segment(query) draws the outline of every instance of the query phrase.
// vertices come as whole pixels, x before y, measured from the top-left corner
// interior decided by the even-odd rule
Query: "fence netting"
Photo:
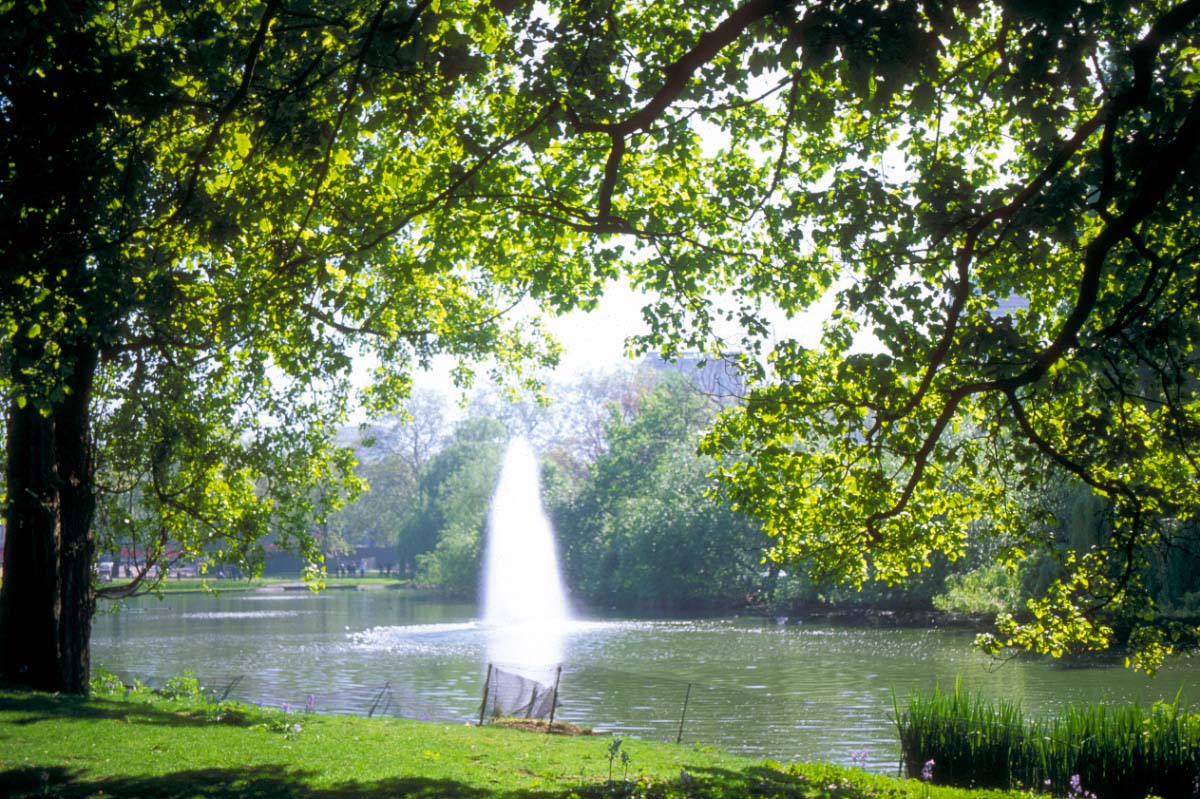
[[[404,675],[395,675],[372,684],[314,686],[309,690],[278,685],[268,678],[257,674],[210,673],[196,675],[204,697],[210,702],[233,701],[295,713],[310,712],[374,717],[385,716],[433,721],[461,722],[472,719],[471,713],[428,692],[405,684]],[[168,688],[169,677],[143,672],[124,671],[118,675],[126,685],[141,684],[155,691]]]
[[[557,685],[544,683],[526,676],[493,665],[489,667],[485,689],[484,712],[481,717],[489,718],[510,717],[545,720],[551,719],[557,702]]]

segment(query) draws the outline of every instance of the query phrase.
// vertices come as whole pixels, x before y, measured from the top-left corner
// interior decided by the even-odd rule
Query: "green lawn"
[[[818,764],[784,767],[672,744],[625,739],[612,762],[613,782],[609,782],[611,736],[563,737],[503,728],[325,715],[287,714],[228,704],[211,706],[195,699],[169,700],[140,690],[127,696],[119,688],[115,694],[83,699],[0,690],[0,797],[147,797],[151,799],[243,799],[363,797],[457,797],[465,799],[602,799],[606,797],[698,797],[755,797],[857,799],[864,797],[970,799],[1029,796],[1025,794],[928,787],[918,782],[868,775],[858,770]]]
[[[279,577],[240,579],[218,579],[211,576],[205,579],[195,578],[181,578],[169,577],[162,582],[159,590],[163,593],[190,593],[212,591],[223,593],[254,591],[265,589],[304,586],[303,580],[299,577]],[[362,588],[399,589],[418,590],[410,588],[410,581],[392,577],[369,576],[365,577],[340,577],[326,576],[325,587],[329,589]],[[110,583],[99,583],[101,587],[119,586],[128,582],[124,580],[116,580]]]

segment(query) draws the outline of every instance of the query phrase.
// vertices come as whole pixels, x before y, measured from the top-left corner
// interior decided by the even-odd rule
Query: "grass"
[[[1088,793],[1136,799],[1152,794],[1168,799],[1193,799],[1200,790],[1200,717],[1175,704],[1157,704],[1148,710],[1133,704],[1111,706],[1102,704],[1070,707],[1059,717],[1045,721],[1026,721],[1018,704],[1007,702],[992,703],[967,694],[959,680],[952,692],[913,693],[906,709],[896,708],[897,723],[908,774],[918,774],[926,761],[934,760],[934,780],[951,784],[1002,787],[1025,785],[1048,786],[1063,794],[1069,793],[1073,777]]]
[[[14,799],[128,797],[155,799],[363,799],[377,797],[485,799],[730,799],[738,797],[793,799],[999,799],[1027,794],[932,787],[913,780],[898,780],[825,764],[806,764],[783,768],[700,748],[626,739],[620,749],[629,759],[611,759],[613,738],[601,736],[563,737],[504,728],[326,715],[289,714],[228,703],[209,704],[191,695],[187,681],[180,681],[175,700],[141,690],[126,695],[118,684],[87,699],[0,690],[0,795]]]
[[[163,593],[195,593],[215,591],[221,593],[230,593],[255,591],[286,586],[302,586],[303,580],[298,577],[279,577],[240,579],[228,578],[222,579],[211,577],[205,578],[181,578],[169,577],[163,580],[158,589]],[[327,576],[325,580],[325,589],[367,588],[376,588],[411,589],[410,581],[394,577],[369,576],[365,577],[339,577]],[[100,587],[118,587],[129,582],[121,579],[110,582],[100,583]]]

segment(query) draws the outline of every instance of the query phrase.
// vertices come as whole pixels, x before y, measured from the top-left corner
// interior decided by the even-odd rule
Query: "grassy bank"
[[[784,768],[696,748],[627,739],[613,753],[614,738],[598,736],[568,738],[490,726],[482,728],[404,720],[297,714],[225,704],[213,706],[192,698],[172,700],[144,692],[120,691],[87,699],[0,691],[0,797],[147,797],[151,799],[274,799],[353,799],[371,797],[460,797],[464,799],[564,799],[777,797],[781,799],[998,799],[1028,794],[941,788],[817,763]]]
[[[268,590],[307,590],[307,586],[300,577],[274,577],[242,579],[208,577],[203,579],[197,578],[179,578],[169,577],[161,583],[158,590],[162,593],[192,593],[209,592],[226,593],[249,592]],[[326,577],[325,589],[401,589],[420,590],[411,587],[410,581],[389,577]],[[124,580],[100,584],[105,587],[120,587]]]

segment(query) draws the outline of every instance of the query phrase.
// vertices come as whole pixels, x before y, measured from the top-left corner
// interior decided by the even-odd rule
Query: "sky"
[[[629,359],[626,354],[627,337],[648,331],[640,311],[650,296],[633,288],[624,280],[610,285],[600,300],[597,308],[591,312],[577,311],[548,319],[547,327],[563,347],[559,365],[549,376],[551,382],[566,382],[591,372],[611,371],[641,359]],[[788,337],[796,339],[807,346],[817,346],[823,324],[833,309],[833,290],[808,312],[788,321],[782,312],[769,312],[776,339]],[[433,390],[453,396],[457,393],[450,377],[451,359],[437,359],[433,372],[417,372],[414,386],[419,390]],[[735,338],[733,329],[722,332],[731,339]]]

